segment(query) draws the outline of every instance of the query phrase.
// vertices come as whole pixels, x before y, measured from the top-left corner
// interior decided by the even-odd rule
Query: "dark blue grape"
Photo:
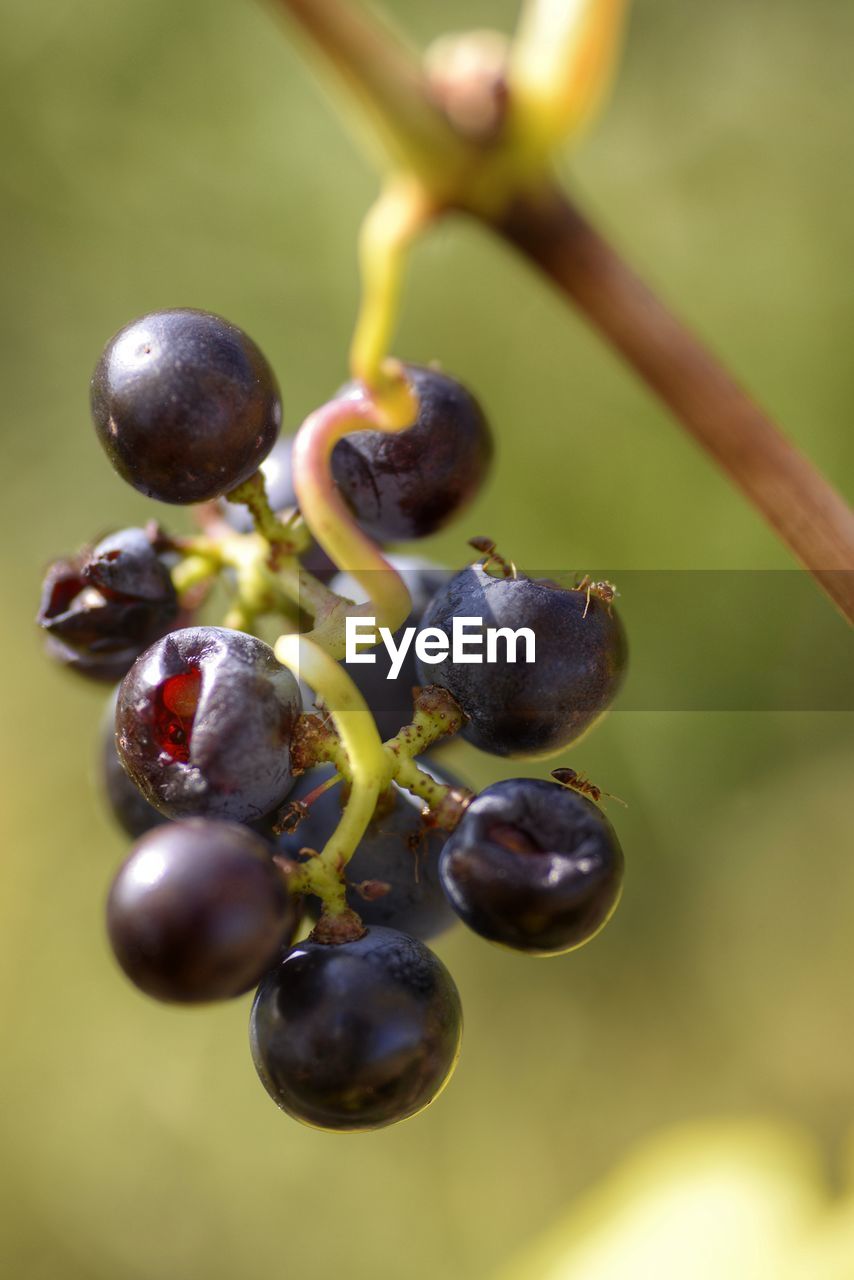
[[[533,955],[556,955],[580,946],[596,934],[614,911],[620,896],[624,863],[620,845],[608,820],[592,802],[555,782],[526,778],[501,781],[489,787],[473,800],[445,847],[440,860],[440,878],[451,905],[468,927],[487,939]]]
[[[459,382],[435,369],[406,364],[405,371],[419,397],[419,415],[414,425],[397,433],[366,431],[349,435],[335,446],[332,458],[332,476],[360,524],[380,543],[419,538],[437,532],[464,508],[477,493],[489,469],[493,448],[490,430],[478,402]],[[361,394],[358,384],[349,384],[338,393],[342,397]]]
[[[243,331],[216,315],[192,309],[176,309],[152,313],[133,321],[112,338],[97,365],[91,384],[92,411],[98,436],[113,466],[126,481],[148,497],[171,503],[196,503],[221,496],[253,475],[275,443],[282,419],[277,381],[261,351]]]
[[[107,923],[113,950],[126,975],[144,992],[161,1000],[192,1003],[238,996],[255,985],[293,939],[300,914],[262,838],[235,824],[197,819],[167,824],[149,832],[139,840],[116,875],[108,898]]]
[[[525,663],[525,644],[520,640],[515,662],[507,662],[503,640],[497,643],[497,662],[454,663],[450,652],[437,663],[418,663],[419,682],[447,688],[468,718],[461,734],[480,749],[502,756],[551,755],[580,737],[609,707],[622,684],[628,660],[624,630],[613,605],[580,590],[565,589],[547,579],[493,577],[476,563],[462,570],[437,594],[423,617],[422,628],[436,627],[451,639],[455,618],[481,618],[484,628],[531,629],[535,639],[535,663]]]
[[[308,941],[296,945],[260,984],[250,1018],[250,1042],[254,1064],[267,1091],[281,1109],[306,1124],[327,1130],[346,1131],[377,1129],[417,1114],[435,1098],[451,1075],[459,1053],[462,1023],[458,992],[447,969],[424,944],[397,931],[373,927],[359,940],[332,946]]]

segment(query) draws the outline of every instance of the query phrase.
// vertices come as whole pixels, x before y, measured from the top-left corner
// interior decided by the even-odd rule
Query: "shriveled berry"
[[[116,745],[124,767],[147,800],[166,816],[177,818],[199,815],[249,822],[263,817],[283,801],[292,784],[289,749],[301,702],[297,681],[276,660],[269,646],[249,634],[216,627],[200,627],[171,632],[139,658],[120,686],[116,717]]]
[[[458,991],[444,964],[422,943],[394,930],[373,927],[359,940],[331,946],[307,941],[296,945],[260,984],[250,1018],[250,1049],[262,1083],[280,1108],[302,1122],[322,1129],[342,1131],[378,1129],[418,1113],[436,1097],[451,1075],[459,1053],[462,1021]]]
[[[331,474],[360,524],[380,542],[420,538],[438,531],[465,507],[477,493],[490,466],[493,449],[489,428],[479,404],[462,384],[435,369],[406,364],[405,371],[419,399],[418,419],[411,427],[395,433],[368,431],[353,433],[334,446]],[[349,384],[338,393],[343,398],[363,395],[360,384]]]
[[[579,738],[609,707],[623,682],[627,663],[627,646],[623,628],[613,604],[583,591],[564,588],[550,580],[525,577],[493,577],[478,563],[459,572],[431,603],[424,616],[421,628],[437,628],[449,637],[449,652],[436,663],[418,663],[419,683],[440,685],[449,691],[468,718],[461,734],[477,747],[500,756],[550,755]],[[503,639],[496,639],[496,660],[489,662],[481,647],[481,662],[454,662],[450,646],[456,619],[481,619],[483,628],[529,629],[534,635],[535,662],[527,663],[524,636],[517,641],[516,661],[508,661],[509,652]]]
[[[152,313],[133,321],[111,339],[97,365],[91,384],[91,409],[99,438],[116,471],[141,493],[164,502],[184,504],[214,499],[237,486],[254,474],[274,444],[282,421],[277,381],[263,354],[244,332],[217,315],[193,309],[175,309]]]
[[[555,955],[571,950],[592,939],[612,914],[620,897],[624,857],[611,824],[592,802],[557,783],[525,778],[501,781],[485,789],[472,802],[442,851],[440,862],[441,881],[452,907],[471,930],[490,940],[533,955]]]
[[[119,679],[143,650],[172,627],[178,618],[179,604],[169,573],[143,529],[126,528],[101,540],[95,547],[75,557],[54,561],[45,576],[37,621],[49,638],[49,652],[57,659],[97,679]]]
[[[254,986],[291,942],[300,914],[264,841],[251,831],[231,823],[194,819],[162,826],[141,837],[118,872],[109,894],[107,913],[108,931],[115,955],[128,977],[144,992],[161,1000],[194,1003],[237,996]]]

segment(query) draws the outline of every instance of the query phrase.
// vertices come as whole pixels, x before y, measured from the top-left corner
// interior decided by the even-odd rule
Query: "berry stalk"
[[[362,300],[350,351],[350,364],[352,376],[383,397],[384,404],[408,423],[415,417],[411,400],[406,398],[406,384],[398,366],[386,361],[390,340],[398,310],[403,274],[409,247],[434,214],[432,202],[423,186],[413,178],[402,176],[391,181],[365,216],[360,234],[359,255],[362,284]],[[391,402],[396,391],[399,404]]]
[[[391,780],[391,763],[384,749],[372,715],[356,686],[338,662],[307,636],[285,635],[275,645],[275,657],[299,679],[304,679],[323,701],[331,716],[347,759],[350,789],[340,822],[320,854],[292,873],[291,885],[296,891],[314,893],[323,899],[325,914],[336,917],[348,911],[341,873],[355,850],[373,815],[380,792]]]

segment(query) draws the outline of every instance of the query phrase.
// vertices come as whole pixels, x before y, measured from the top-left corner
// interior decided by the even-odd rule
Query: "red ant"
[[[490,567],[499,567],[502,575],[505,579],[511,578],[516,579],[518,575],[517,567],[512,561],[508,561],[498,553],[495,542],[491,538],[478,536],[470,539],[467,545],[484,555],[482,566],[485,572],[489,572]]]
[[[551,777],[561,785],[589,798],[599,805],[602,795],[607,796],[627,808],[625,802],[617,796],[604,790],[590,780],[569,767],[562,767],[551,771]]]

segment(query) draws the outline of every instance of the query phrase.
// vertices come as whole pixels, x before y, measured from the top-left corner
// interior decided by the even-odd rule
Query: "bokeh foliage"
[[[486,1278],[642,1137],[678,1120],[762,1112],[808,1124],[833,1160],[851,1120],[854,1072],[851,822],[851,714],[617,712],[572,754],[571,762],[631,805],[615,811],[630,865],[624,903],[610,928],[587,950],[559,961],[526,963],[457,933],[440,946],[461,987],[467,1015],[465,1053],[456,1079],[435,1109],[396,1130],[349,1141],[309,1132],[279,1116],[255,1080],[246,1045],[247,1002],[188,1014],[157,1007],[130,991],[107,957],[100,916],[108,878],[123,848],[90,787],[101,695],[46,665],[31,624],[43,562],[107,527],[142,519],[151,508],[112,475],[87,423],[87,379],[102,342],[129,317],[160,306],[193,305],[220,311],[250,331],[278,368],[291,427],[340,382],[357,295],[354,235],[377,181],[274,16],[249,0],[2,2],[0,56],[3,453],[4,713],[0,923],[2,1242],[11,1275],[104,1278],[306,1276]],[[593,135],[563,166],[575,189],[647,273],[716,346],[818,463],[843,487],[854,470],[852,341],[854,12],[847,0],[721,0],[714,5],[638,0],[614,101]],[[522,565],[668,569],[788,567],[771,535],[617,362],[524,265],[469,223],[447,223],[416,251],[397,348],[410,359],[438,358],[478,390],[496,423],[501,459],[492,485],[468,519],[428,548],[449,564],[463,560],[467,535],[487,532]],[[510,1],[391,0],[389,11],[421,42],[461,25],[511,25]],[[519,770],[460,750],[453,758],[474,784]],[[737,677],[750,691],[757,649],[751,644]]]

